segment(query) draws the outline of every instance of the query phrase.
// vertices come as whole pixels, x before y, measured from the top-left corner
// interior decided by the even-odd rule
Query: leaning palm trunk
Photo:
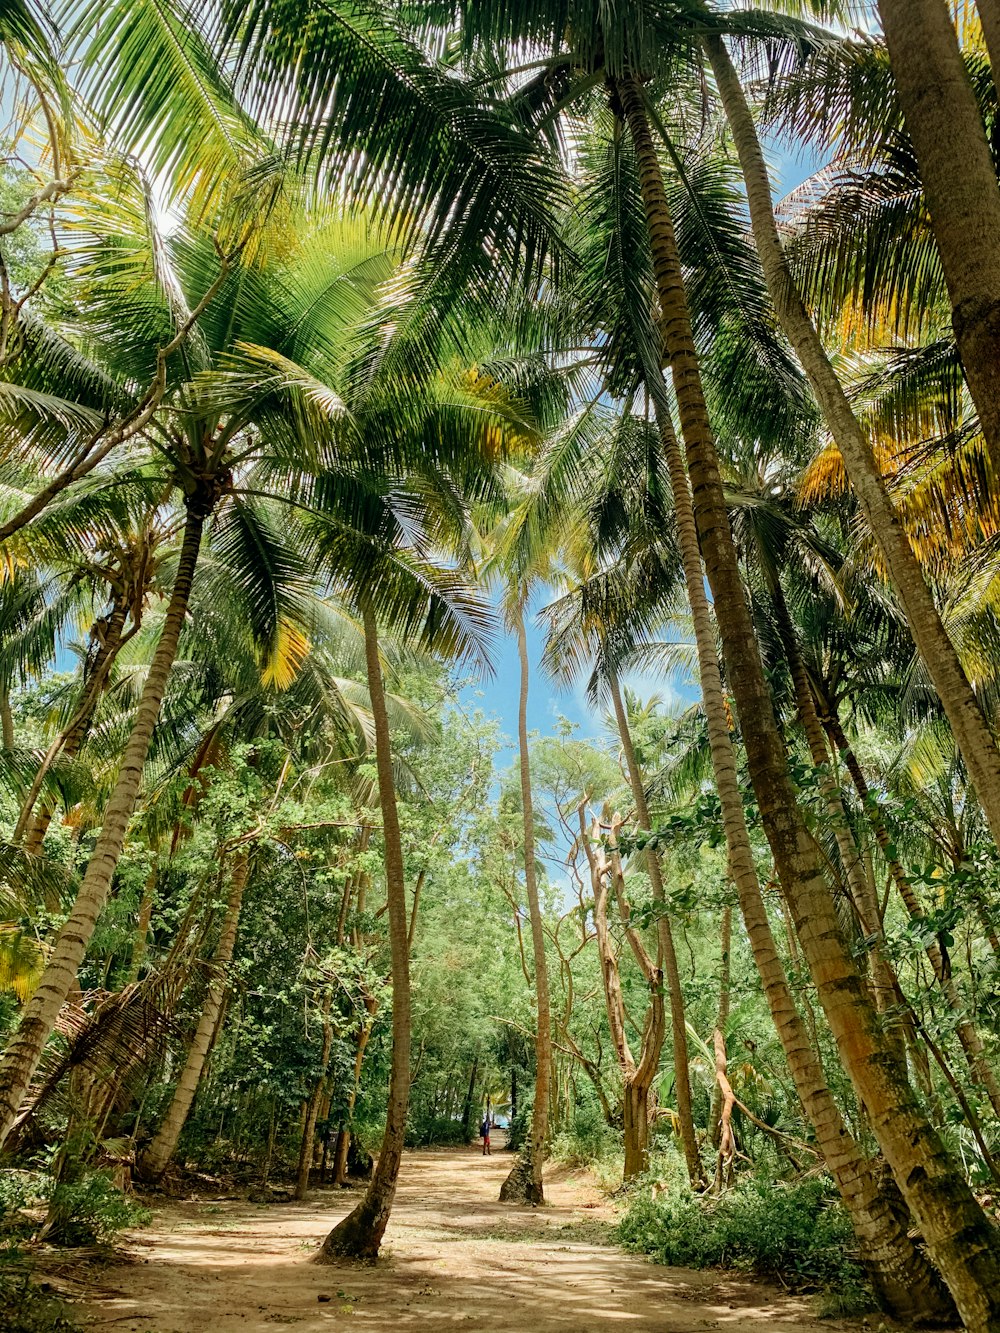
[[[517,607],[514,613],[520,665],[520,683],[518,727],[520,779],[522,800],[525,882],[533,948],[536,1001],[536,1075],[530,1141],[501,1186],[500,1200],[540,1204],[544,1201],[542,1173],[546,1147],[552,1066],[551,1019],[543,924],[537,886],[534,839],[534,820],[527,725],[527,707],[529,683],[529,660],[522,608]]]
[[[870,1162],[849,1132],[830,1091],[816,1049],[794,1003],[764,905],[745,818],[742,795],[720,671],[712,613],[707,599],[692,498],[663,383],[658,368],[647,377],[674,497],[674,511],[697,652],[703,704],[728,853],[728,864],[764,993],[799,1099],[852,1222],[874,1291],[884,1309],[903,1321],[951,1321],[954,1311],[931,1266],[909,1236],[905,1206],[895,1191],[879,1187]]]
[[[192,1106],[216,1032],[229,982],[228,971],[234,951],[243,897],[249,873],[250,852],[242,847],[235,858],[225,912],[218,941],[212,961],[213,972],[193,1039],[170,1105],[153,1139],[137,1163],[138,1176],[152,1182],[159,1180],[172,1159]]]
[[[53,741],[39,765],[22,805],[11,839],[16,843],[24,839],[25,851],[38,855],[54,812],[54,806],[47,800],[36,813],[35,808],[45,779],[58,756],[75,757],[86,738],[94,711],[108,674],[122,644],[127,606],[123,598],[114,605],[109,615],[95,623],[90,638],[98,645],[96,653],[86,668],[80,697],[69,723]]]
[[[393,1204],[404,1141],[410,1089],[411,1006],[404,862],[395,791],[389,725],[380,661],[376,618],[369,601],[363,604],[367,678],[375,736],[376,765],[382,824],[393,991],[391,1068],[386,1123],[377,1166],[362,1200],[327,1236],[316,1258],[322,1262],[339,1257],[376,1258]]]
[[[784,744],[777,724],[731,534],[718,459],[707,410],[675,236],[661,170],[649,126],[641,83],[632,76],[618,80],[617,92],[634,144],[664,331],[686,451],[701,546],[718,619],[727,674],[736,699],[752,784],[775,865],[840,1058],[867,1112],[871,1127],[966,1325],[974,1333],[1000,1329],[1000,1238],[927,1118],[900,1065],[885,1042],[855,962],[842,934],[817,847],[807,829],[789,773]]]
[[[114,789],[106,810],[103,825],[71,914],[59,933],[39,985],[26,1007],[22,1020],[0,1063],[0,1147],[7,1138],[59,1011],[76,979],[99,915],[107,898],[141,786],[142,773],[182,631],[196,568],[204,525],[214,503],[214,494],[200,491],[188,498],[186,523],[176,576],[161,634],[152,661]]]
[[[942,622],[918,562],[885,488],[870,441],[859,423],[799,293],[782,248],[775,223],[768,174],[751,112],[722,38],[706,38],[706,47],[737,149],[745,181],[755,242],[776,314],[801,363],[841,455],[854,490],[901,601],[916,647],[927,667],[973,781],[995,841],[1000,847],[1000,751]],[[1000,245],[1000,197],[994,177],[991,186],[997,198],[997,223],[991,235]],[[966,166],[952,143],[946,147],[961,172]],[[975,246],[964,235],[961,245],[968,254],[978,251],[979,232]],[[1000,378],[997,382],[997,437],[1000,444]],[[994,373],[1000,377],[1000,359],[994,350]],[[930,0],[933,5],[944,11],[942,0]],[[908,12],[910,0],[898,7]],[[1000,329],[1000,305],[996,315]]]
[[[970,392],[980,419],[995,478],[1000,478],[1000,191],[983,121],[964,63],[949,7],[943,0],[878,0],[897,95],[914,151],[952,308],[952,324]],[[987,33],[996,38],[997,19],[988,0],[979,6]]]
[[[934,976],[949,1008],[955,1016],[955,1030],[967,1064],[974,1080],[985,1090],[995,1114],[1000,1118],[1000,1081],[990,1064],[987,1052],[974,1022],[966,1011],[951,971],[950,963],[937,940],[932,938],[924,948]],[[887,859],[890,877],[911,920],[917,922],[925,915],[912,884],[893,854],[889,834],[880,814],[876,810],[873,821],[876,838]],[[830,733],[865,807],[871,808],[872,796],[866,779],[855,754],[837,720],[830,722]]]
[[[680,1134],[690,1183],[694,1186],[704,1183],[704,1171],[698,1147],[693,1118],[687,1039],[685,1006],[658,854],[654,848],[646,851],[646,861],[654,906],[656,910],[659,953],[666,980],[670,1003],[675,1084]],[[610,690],[640,830],[652,832],[642,773],[639,767],[618,682],[612,676]]]

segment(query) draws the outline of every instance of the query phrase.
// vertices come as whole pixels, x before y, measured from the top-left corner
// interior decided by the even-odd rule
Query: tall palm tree
[[[886,491],[871,444],[860,425],[791,274],[775,225],[768,173],[750,109],[720,32],[715,32],[704,41],[743,170],[755,242],[779,320],[800,359],[845,464],[853,486],[905,610],[914,641],[930,673],[976,783],[995,838],[1000,842],[1000,752],[939,615],[915,556]],[[996,206],[1000,217],[1000,193]]]
[[[259,369],[262,344],[281,365],[283,354],[310,343],[324,363],[344,357],[344,345],[365,298],[392,269],[385,244],[351,223],[340,223],[326,233],[324,249],[303,247],[299,268],[255,269],[247,260],[239,274],[225,270],[221,290],[205,278],[218,264],[211,230],[178,234],[174,244],[175,273],[162,283],[163,242],[142,232],[125,273],[111,266],[109,279],[88,290],[87,318],[106,339],[110,357],[121,351],[127,367],[164,363],[159,331],[174,318],[173,309],[185,287],[215,292],[218,301],[205,303],[197,333],[179,341],[173,370],[178,411],[160,413],[149,441],[166,463],[164,480],[182,493],[183,534],[170,597],[116,783],[74,907],[53,948],[46,971],[0,1064],[0,1136],[6,1136],[62,1003],[71,986],[108,893],[141,784],[142,772],[184,625],[206,524],[226,496],[218,521],[219,537],[233,556],[243,556],[248,577],[253,581],[268,543],[261,535],[258,496],[263,478],[253,472],[254,460],[267,453],[269,469],[283,461],[301,465],[300,436],[288,427],[288,413],[265,413],[275,388],[274,375],[247,377],[247,359]],[[310,448],[341,409],[335,397],[310,398],[316,384],[306,376],[290,392],[315,429]],[[127,290],[135,311],[127,340],[122,337],[121,304]],[[266,417],[271,429],[255,435],[252,426]],[[257,351],[236,352],[241,337]],[[266,620],[269,604],[266,600],[256,606]],[[133,281],[136,269],[146,282]]]

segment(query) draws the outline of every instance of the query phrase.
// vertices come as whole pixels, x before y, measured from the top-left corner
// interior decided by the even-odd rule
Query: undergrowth
[[[625,1249],[650,1255],[658,1263],[696,1268],[726,1267],[780,1279],[786,1287],[824,1293],[823,1313],[841,1315],[861,1313],[874,1307],[857,1255],[851,1223],[826,1182],[820,1179],[791,1183],[748,1175],[720,1197],[697,1196],[682,1188],[654,1197],[648,1180],[636,1186],[614,1235]]]

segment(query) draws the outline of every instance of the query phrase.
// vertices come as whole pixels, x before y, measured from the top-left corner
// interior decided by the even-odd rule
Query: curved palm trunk
[[[930,940],[925,949],[935,978],[948,1006],[956,1017],[956,1035],[973,1078],[985,1091],[995,1114],[1000,1118],[1000,1081],[989,1062],[988,1055],[975,1024],[967,1013],[952,975],[950,963],[936,940]],[[925,915],[912,884],[894,856],[888,831],[877,809],[872,813],[875,836],[887,859],[891,879],[911,920],[917,921]],[[830,720],[830,732],[838,752],[843,759],[861,800],[871,810],[872,798],[869,786],[852,748],[838,721]]]
[[[841,791],[829,767],[831,757],[780,580],[776,577],[769,581],[779,638],[791,676],[796,707],[812,762],[819,775],[819,785],[827,805],[848,893],[865,937],[871,942],[869,954],[875,1006],[881,1016],[885,1034],[897,1044],[897,1056],[904,1058],[905,1050],[899,1025],[902,1018],[895,1013],[898,984],[895,973],[885,954],[883,926],[875,888],[869,881],[847,815]]]
[[[696,521],[721,635],[726,671],[736,699],[751,779],[775,865],[841,1061],[868,1113],[870,1124],[909,1207],[970,1331],[1000,1330],[1000,1238],[925,1115],[898,1061],[886,1046],[860,974],[843,937],[815,844],[799,809],[763,668],[729,525],[717,454],[709,421],[674,231],[659,163],[649,127],[641,84],[633,77],[619,80],[618,93],[635,149],[664,329],[691,479]]]
[[[658,854],[655,849],[647,849],[646,861],[654,905],[657,909],[657,936],[670,1002],[675,1082],[680,1133],[689,1179],[693,1186],[703,1184],[705,1179],[693,1119],[684,1000]],[[612,676],[609,686],[640,829],[652,832],[642,773],[638,764],[618,681]]]
[[[225,913],[213,959],[213,971],[194,1036],[171,1102],[155,1136],[138,1160],[137,1173],[144,1180],[153,1182],[159,1180],[172,1159],[192,1106],[217,1029],[228,984],[228,969],[234,952],[243,897],[249,873],[250,853],[242,848],[237,855],[232,871]]]
[[[931,1266],[909,1236],[907,1211],[898,1195],[881,1187],[865,1154],[849,1132],[827,1084],[816,1046],[795,1006],[765,908],[744,813],[743,800],[717,652],[713,618],[706,592],[691,494],[662,379],[657,371],[648,381],[674,497],[675,518],[696,645],[703,704],[727,845],[729,871],[737,891],[741,912],[766,999],[798,1095],[821,1152],[850,1217],[872,1285],[883,1309],[904,1321],[951,1323],[955,1311]]]
[[[950,10],[944,0],[879,0],[878,4],[897,93],[916,156],[932,226],[952,306],[952,324],[970,392],[975,404],[996,478],[1000,478],[1000,191],[979,107],[964,64]],[[988,0],[979,9],[996,39],[996,17]]]
[[[540,1204],[544,1202],[542,1171],[545,1156],[552,1069],[551,1019],[543,924],[537,886],[534,835],[534,819],[527,723],[527,709],[530,667],[522,608],[517,606],[514,616],[519,658],[520,680],[518,723],[519,765],[522,802],[525,882],[533,949],[536,1001],[536,1077],[530,1142],[520,1161],[515,1162],[501,1188],[500,1200]]]
[[[886,490],[870,442],[860,426],[790,272],[776,229],[768,173],[749,106],[722,39],[714,36],[704,42],[734,139],[746,184],[753,234],[771,298],[780,322],[801,363],[844,462],[854,491],[901,600],[913,639],[933,681],[974,784],[995,841],[1000,847],[1000,751],[942,622],[918,562]],[[961,237],[960,246],[967,255],[975,254],[985,233],[972,232]],[[998,437],[1000,443],[1000,357],[996,348],[991,354],[997,379]],[[946,151],[961,175],[967,166],[952,142],[945,142]],[[997,229],[989,234],[1000,246],[1000,195],[990,166],[993,193],[997,196]],[[892,0],[891,8],[910,13],[910,0]],[[930,0],[931,7],[938,8],[947,23],[943,0]],[[926,0],[919,0],[918,9],[928,8]],[[1000,268],[997,291],[1000,296]]]
[[[6,1140],[61,1007],[74,982],[109,891],[140,790],[143,769],[183,627],[198,558],[203,528],[215,498],[199,493],[189,498],[183,541],[172,594],[116,782],[106,810],[102,830],[88,864],[76,902],[55,943],[40,984],[27,1005],[20,1024],[0,1063],[0,1146]]]
[[[377,1258],[394,1198],[404,1142],[410,1089],[411,1006],[404,862],[393,775],[390,733],[379,654],[377,623],[371,604],[366,601],[362,607],[366,654],[367,679],[375,736],[376,765],[382,825],[393,992],[391,1065],[386,1124],[376,1169],[361,1201],[327,1236],[316,1258],[321,1262],[338,1257]]]
[[[98,642],[98,649],[86,672],[77,706],[69,723],[50,745],[41,762],[24,799],[11,840],[16,843],[24,839],[25,851],[38,855],[54,813],[54,806],[47,800],[35,814],[35,807],[45,779],[57,757],[61,754],[68,758],[75,757],[85,740],[96,705],[110,669],[122,644],[127,607],[123,600],[114,605],[110,614],[95,624],[90,636]]]

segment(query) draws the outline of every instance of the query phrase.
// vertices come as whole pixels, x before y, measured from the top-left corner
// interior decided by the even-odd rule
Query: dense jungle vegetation
[[[471,1142],[485,1114],[511,1126],[505,1201],[544,1204],[547,1160],[587,1163],[623,1200],[619,1242],[673,1264],[742,1264],[908,1322],[1000,1331],[1000,742],[1000,0],[534,0],[64,0],[0,0],[4,125],[0,232],[0,1220],[8,1296],[44,1247],[107,1244],[164,1191],[226,1180],[261,1194],[355,1183],[319,1259],[378,1256],[405,1148]]]

